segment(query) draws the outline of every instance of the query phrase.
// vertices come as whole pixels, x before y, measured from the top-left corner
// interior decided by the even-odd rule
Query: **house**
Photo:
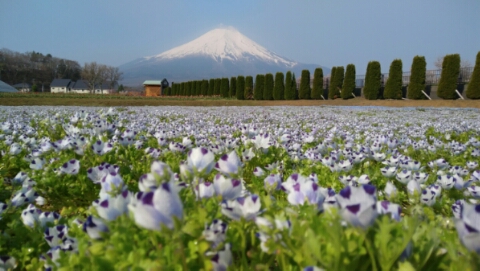
[[[108,94],[116,92],[117,84],[114,84],[111,89],[110,85],[110,81],[107,81],[101,84],[97,84],[95,87],[95,94]]]
[[[70,91],[71,93],[75,93],[86,94],[90,93],[90,89],[87,82],[84,80],[78,80],[71,86]]]
[[[0,80],[0,92],[9,92],[14,93],[18,92],[18,90],[4,82]]]
[[[51,93],[68,93],[73,83],[70,79],[54,79],[50,85]]]
[[[31,85],[27,83],[19,83],[12,86],[21,92],[30,92],[31,90]]]
[[[143,83],[145,91],[145,96],[153,96],[153,97],[162,95],[162,89],[164,89],[168,87],[169,85],[168,81],[164,78],[163,80],[147,80]]]

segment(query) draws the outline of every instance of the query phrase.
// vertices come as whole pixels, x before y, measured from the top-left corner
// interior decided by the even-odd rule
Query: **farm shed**
[[[163,89],[169,86],[169,84],[167,80],[165,79],[161,80],[147,80],[143,83],[145,91],[145,95],[148,96],[158,96],[162,95],[162,89]]]

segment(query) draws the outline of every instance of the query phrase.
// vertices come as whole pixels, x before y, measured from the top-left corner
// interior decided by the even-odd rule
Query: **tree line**
[[[50,54],[45,55],[39,52],[34,51],[21,53],[4,48],[0,50],[0,80],[12,85],[20,83],[27,83],[32,86],[32,90],[37,91],[48,90],[51,82],[55,79],[68,79],[75,81],[82,79],[86,81],[89,87],[93,90],[94,86],[98,84],[108,83],[111,89],[122,79],[122,74],[117,67],[108,66],[94,62],[89,63],[85,63],[83,67],[76,61],[62,58],[55,57]]]
[[[236,98],[240,100],[285,100],[308,99],[350,99],[355,97],[354,91],[361,91],[356,86],[356,70],[354,64],[347,64],[346,69],[342,66],[332,67],[330,77],[324,82],[323,68],[315,68],[312,82],[309,70],[303,70],[301,75],[299,88],[294,75],[290,70],[284,76],[282,72],[262,74],[257,74],[254,81],[252,76],[243,76],[191,81],[179,83],[172,83],[172,86],[164,90],[162,94],[169,96],[217,96],[225,98]],[[380,64],[377,60],[368,63],[363,90],[363,95],[367,100],[386,99],[402,99],[406,90],[407,99],[427,99],[423,92],[426,88],[426,62],[424,56],[415,56],[412,61],[410,80],[406,87],[403,83],[403,65],[400,59],[393,60],[390,66],[387,82],[383,81]],[[461,61],[458,53],[442,57],[442,70],[437,95],[443,99],[457,99],[456,91],[460,70]],[[466,93],[468,99],[480,99],[480,52],[476,56],[476,61]]]

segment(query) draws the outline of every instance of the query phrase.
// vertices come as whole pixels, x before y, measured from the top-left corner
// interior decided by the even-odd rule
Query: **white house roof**
[[[0,81],[0,92],[19,92],[15,88],[9,85],[2,81]]]

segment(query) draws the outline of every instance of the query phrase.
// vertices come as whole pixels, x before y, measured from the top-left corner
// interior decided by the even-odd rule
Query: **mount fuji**
[[[119,66],[124,75],[123,84],[133,86],[138,86],[145,80],[166,78],[171,82],[227,77],[242,75],[246,76],[251,75],[291,71],[299,78],[302,69],[309,69],[312,75],[315,68],[322,66],[317,65],[299,63],[280,56],[256,43],[232,27],[218,28],[210,31],[192,41],[154,56],[143,57]],[[330,69],[323,67],[324,75],[329,73]]]

